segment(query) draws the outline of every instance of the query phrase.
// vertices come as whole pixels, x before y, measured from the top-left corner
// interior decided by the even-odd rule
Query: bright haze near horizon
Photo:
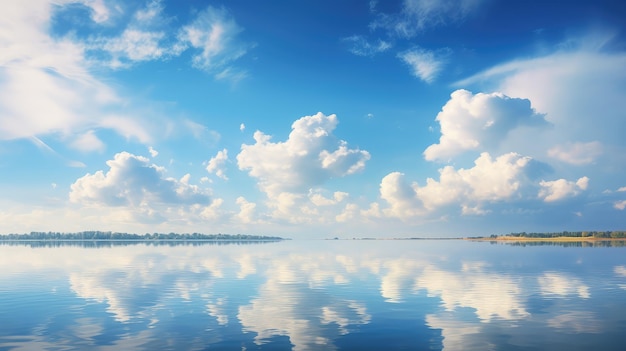
[[[626,3],[622,1],[509,1],[488,0],[325,1],[203,1],[30,0],[3,2],[0,18],[0,232],[107,230],[140,233],[165,232],[240,233],[304,238],[351,237],[436,237],[500,234],[515,231],[609,230],[626,229]]]

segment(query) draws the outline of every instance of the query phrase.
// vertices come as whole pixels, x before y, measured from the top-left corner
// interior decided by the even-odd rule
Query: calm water
[[[626,346],[626,247],[517,246],[452,240],[448,241],[296,241],[240,245],[157,245],[147,244],[44,247],[35,243],[12,245],[0,244],[0,350],[443,350],[624,350]]]

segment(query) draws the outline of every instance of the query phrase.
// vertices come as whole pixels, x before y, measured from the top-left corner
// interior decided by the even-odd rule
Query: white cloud
[[[211,130],[205,126],[201,124],[188,119],[183,120],[183,125],[187,131],[193,135],[195,139],[205,141],[211,143],[215,143],[220,140],[221,136],[217,131]]]
[[[380,186],[380,195],[391,207],[383,210],[387,216],[403,218],[426,214],[447,205],[456,204],[462,208],[464,214],[479,214],[486,213],[480,208],[483,204],[508,200],[514,198],[519,198],[524,187],[530,183],[527,174],[533,162],[531,158],[512,153],[501,155],[494,160],[488,153],[483,153],[475,160],[473,168],[456,170],[451,166],[447,166],[439,170],[439,180],[428,178],[424,186],[420,186],[416,183],[408,184],[405,180],[403,174],[398,172],[390,173],[382,179]]]
[[[355,35],[342,39],[351,46],[347,49],[352,53],[359,56],[373,56],[379,53],[386,51],[392,47],[391,43],[384,41],[380,39],[373,43],[369,41],[364,37],[359,35]]]
[[[248,50],[250,45],[239,42],[236,36],[243,30],[237,24],[230,14],[223,8],[219,9],[210,6],[201,12],[193,22],[180,30],[178,37],[183,45],[188,45],[201,51],[193,56],[193,65],[200,69],[213,72],[219,69],[223,73],[230,63],[244,55]]]
[[[256,218],[256,204],[248,201],[243,197],[238,197],[236,200],[236,204],[240,206],[240,211],[236,216],[240,221],[242,223],[253,223]]]
[[[100,45],[103,50],[108,52],[112,57],[111,66],[115,68],[126,66],[124,60],[128,60],[132,62],[147,61],[158,59],[162,57],[168,53],[168,49],[164,48],[160,42],[165,38],[165,32],[152,32],[134,28],[128,28],[119,37],[104,39],[100,39]]]
[[[145,128],[145,124],[141,121],[131,116],[117,115],[108,115],[103,117],[99,124],[100,127],[111,129],[115,131],[129,140],[133,138],[137,139],[140,143],[146,144],[152,141],[153,137],[150,132]]]
[[[597,141],[594,141],[585,143],[581,142],[572,143],[568,143],[561,145],[557,145],[548,150],[547,154],[551,157],[570,164],[577,165],[585,165],[593,163],[596,158],[602,154],[603,150],[602,144]]]
[[[614,208],[618,210],[622,210],[626,209],[626,200],[621,200],[623,201],[616,201],[614,204]]]
[[[398,57],[410,67],[413,75],[427,83],[432,83],[437,77],[442,69],[449,51],[445,50],[434,51],[421,48],[414,48],[399,54]]]
[[[146,8],[141,9],[135,13],[135,19],[141,22],[149,22],[159,17],[163,10],[162,1],[160,0],[153,0],[146,4]]]
[[[224,150],[218,151],[217,155],[210,159],[206,168],[207,172],[213,173],[220,178],[225,179],[223,180],[228,180],[228,178],[225,174],[225,165],[228,160],[228,153],[227,149],[222,149]]]
[[[369,26],[373,28],[382,28],[387,29],[390,33],[401,37],[410,38],[414,36],[425,29],[435,27],[462,20],[476,9],[483,2],[480,0],[440,0],[436,1],[428,0],[404,0],[400,12],[392,14],[379,14],[378,18]]]
[[[106,5],[104,0],[78,0],[74,1],[66,1],[69,2],[76,2],[81,3],[90,8],[91,12],[91,17],[94,22],[100,23],[105,22],[109,19],[110,13],[109,9]]]
[[[148,149],[148,150],[151,156],[151,157],[155,158],[154,157],[158,156],[159,152],[156,150],[151,146]]]
[[[92,62],[86,56],[87,45],[72,37],[52,37],[49,32],[54,8],[71,2],[39,1],[13,2],[4,6],[0,18],[0,42],[4,49],[0,54],[0,90],[4,91],[0,99],[0,139],[6,140],[53,134],[60,134],[62,140],[70,140],[70,145],[85,146],[94,150],[102,149],[103,145],[97,142],[94,132],[99,128],[107,128],[115,130],[128,137],[136,137],[142,142],[150,139],[146,126],[136,122],[137,118],[129,116],[121,117],[110,116],[116,110],[129,108],[125,101],[107,84],[92,74]],[[103,21],[107,18],[106,6],[100,1],[83,1],[94,10],[94,16]],[[81,136],[77,139],[67,138],[76,134]]]
[[[241,123],[239,128],[242,133],[244,131],[246,127],[244,123]]]
[[[457,90],[451,94],[451,98],[443,107],[436,118],[441,127],[441,136],[438,144],[430,145],[424,152],[425,160],[445,160],[468,150],[491,150],[507,137],[507,134],[516,128],[523,125],[544,125],[545,121],[542,115],[536,113],[527,99],[512,98],[501,93],[495,93],[487,94],[483,93],[473,94],[466,90]]]
[[[595,33],[588,36],[571,40],[569,47],[544,56],[523,60],[518,60],[498,65],[459,82],[455,85],[464,86],[475,84],[491,87],[508,95],[528,98],[536,109],[546,114],[546,120],[554,126],[541,138],[533,138],[533,143],[539,151],[554,149],[553,153],[560,156],[562,160],[582,164],[601,151],[598,144],[575,144],[581,140],[602,141],[603,158],[608,163],[624,165],[624,160],[621,156],[624,149],[623,135],[618,131],[626,130],[626,120],[621,112],[626,108],[624,81],[626,81],[626,53],[612,50],[603,51],[601,46],[584,44],[588,42],[599,42],[604,43],[610,40],[611,36]],[[563,151],[563,147],[554,145],[571,145],[577,148],[590,147],[590,150],[573,150],[563,155],[558,151]],[[519,141],[519,147],[524,141]]]
[[[327,206],[334,205],[346,199],[349,195],[348,193],[344,192],[337,191],[332,194],[332,198],[328,198],[323,195],[320,190],[310,189],[308,196],[311,202],[318,206]]]
[[[295,121],[292,125],[292,130],[286,142],[270,142],[271,137],[259,131],[254,133],[255,144],[249,145],[243,144],[237,158],[239,169],[248,171],[249,175],[258,179],[260,189],[270,196],[275,196],[283,192],[306,192],[310,188],[321,184],[332,177],[339,177],[355,173],[365,168],[365,162],[371,157],[367,151],[356,149],[348,149],[346,142],[336,138],[332,133],[338,122],[335,115],[326,115],[319,113],[313,116],[305,116]]]
[[[85,133],[77,137],[71,144],[72,147],[78,150],[83,151],[104,151],[105,147],[104,143],[96,136],[94,130],[90,130]]]
[[[158,204],[207,204],[211,201],[207,191],[189,183],[189,174],[179,180],[163,177],[164,169],[158,166],[149,163],[147,158],[140,156],[136,156],[127,152],[122,152],[115,155],[113,160],[106,161],[110,169],[105,173],[99,170],[93,174],[88,174],[78,179],[72,184],[69,196],[71,201],[77,203],[102,205],[107,206],[127,206],[131,208],[144,209],[146,214],[153,214],[151,206]]]
[[[578,195],[582,191],[587,189],[589,180],[589,177],[581,177],[576,182],[560,179],[553,181],[542,181],[538,184],[543,188],[539,192],[538,197],[543,199],[546,202],[552,202],[561,200],[565,198]]]

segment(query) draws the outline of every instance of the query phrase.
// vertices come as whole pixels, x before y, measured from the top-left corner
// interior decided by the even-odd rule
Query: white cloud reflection
[[[336,341],[343,335],[362,332],[365,325],[378,323],[379,303],[405,311],[401,318],[415,318],[434,332],[440,331],[443,348],[454,350],[470,344],[473,349],[489,348],[483,334],[501,329],[512,335],[518,332],[516,328],[527,324],[554,329],[567,333],[596,333],[602,330],[597,312],[570,308],[564,304],[574,299],[592,299],[591,288],[583,276],[552,270],[528,274],[515,266],[503,267],[500,261],[468,259],[467,254],[451,255],[446,244],[386,241],[320,242],[257,245],[148,246],[139,245],[94,249],[76,247],[38,248],[0,246],[0,266],[12,268],[0,272],[0,282],[38,275],[58,282],[58,277],[66,276],[70,290],[77,297],[103,305],[109,315],[99,319],[82,320],[80,325],[65,326],[73,336],[102,333],[107,317],[121,324],[143,324],[147,330],[154,329],[145,337],[156,338],[160,330],[168,330],[168,318],[200,318],[193,322],[202,330],[219,333],[221,328],[238,326],[257,345],[267,347],[287,337],[294,350],[337,349]],[[532,299],[554,302],[542,307],[544,312],[536,314]],[[626,275],[626,269],[620,265],[607,268],[618,277]],[[429,305],[427,313],[413,305],[416,300]]]

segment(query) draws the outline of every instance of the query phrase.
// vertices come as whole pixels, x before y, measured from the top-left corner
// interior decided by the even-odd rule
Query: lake
[[[593,350],[624,350],[626,343],[626,247],[529,244],[522,245],[456,240],[371,240],[293,241],[266,243],[187,243],[183,244],[127,243],[54,244],[35,242],[0,244],[0,350]]]

